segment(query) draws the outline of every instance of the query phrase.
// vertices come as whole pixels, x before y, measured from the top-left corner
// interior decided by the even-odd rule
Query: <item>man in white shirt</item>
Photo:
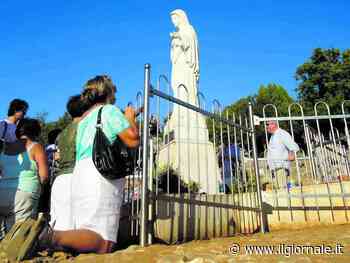
[[[291,162],[295,160],[295,153],[300,150],[298,146],[288,132],[278,127],[277,121],[267,121],[267,131],[272,135],[269,141],[267,155],[267,160],[269,168],[271,171],[274,182],[278,188],[290,187],[289,178],[290,174]]]
[[[0,138],[4,137],[4,141],[9,142],[13,142],[17,140],[16,135],[15,133],[18,121],[24,117],[29,107],[27,102],[23,100],[19,99],[15,99],[10,102],[10,103],[8,111],[8,117],[0,122]]]

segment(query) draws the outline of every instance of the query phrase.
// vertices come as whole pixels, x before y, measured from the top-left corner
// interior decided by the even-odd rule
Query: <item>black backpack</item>
[[[104,133],[102,127],[101,118],[103,107],[100,107],[98,114],[96,128],[96,132],[93,144],[93,150],[92,157],[94,164],[96,168],[105,179],[112,180],[122,178],[128,175],[132,174],[134,161],[133,160],[132,155],[128,147],[122,142],[118,136],[112,144]]]
[[[4,125],[2,136],[0,138],[0,153],[2,153],[4,149],[5,143],[5,137],[7,130],[7,122],[5,121],[3,121]]]

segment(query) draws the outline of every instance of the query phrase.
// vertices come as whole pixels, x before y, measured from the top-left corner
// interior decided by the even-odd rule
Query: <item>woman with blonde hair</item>
[[[83,115],[78,125],[76,137],[76,162],[71,183],[71,204],[72,222],[75,229],[64,231],[53,231],[53,233],[42,233],[40,240],[41,244],[45,241],[49,241],[49,246],[54,247],[68,248],[81,253],[87,252],[102,253],[106,253],[111,252],[113,247],[116,243],[119,224],[120,210],[122,199],[124,183],[124,178],[112,180],[107,180],[99,173],[94,164],[92,159],[94,138],[96,133],[96,127],[98,112],[103,106],[101,118],[103,131],[111,143],[118,137],[129,147],[136,147],[139,143],[139,135],[135,120],[135,112],[133,108],[127,106],[124,115],[118,107],[114,106],[116,88],[111,79],[105,75],[100,75],[87,81],[81,96],[82,101],[88,110]]]

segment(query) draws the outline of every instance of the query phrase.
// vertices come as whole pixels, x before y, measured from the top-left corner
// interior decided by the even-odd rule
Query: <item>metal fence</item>
[[[276,105],[265,105],[262,113],[263,117],[257,118],[259,125],[263,126],[265,155],[259,161],[263,188],[266,192],[271,194],[273,210],[277,211],[278,220],[281,220],[280,211],[281,203],[286,204],[285,210],[289,211],[290,223],[295,222],[294,211],[298,210],[303,212],[305,221],[313,217],[305,211],[313,210],[318,222],[349,222],[348,214],[350,193],[349,146],[349,137],[348,124],[350,117],[346,112],[346,106],[350,106],[349,101],[344,101],[341,105],[341,114],[331,114],[329,105],[324,102],[319,102],[314,105],[313,112],[309,112],[309,116],[304,115],[304,109],[299,103],[289,104],[287,116],[280,116]],[[280,127],[287,131],[298,144],[301,149],[296,153],[296,159],[290,163],[292,167],[288,170],[282,170],[279,176],[283,178],[284,185],[277,185],[278,178],[274,177],[268,167],[266,155],[268,148],[269,135],[267,131],[267,121],[276,121]],[[329,221],[322,218],[324,211],[328,211]],[[270,109],[270,117],[265,113]],[[298,202],[299,206],[292,204]]]
[[[170,242],[187,240],[199,235],[191,232],[204,231],[199,236],[203,237],[229,235],[228,233],[260,231],[262,225],[260,184],[252,110],[252,106],[248,116],[222,116],[222,107],[218,100],[213,100],[209,106],[203,94],[199,92],[196,105],[178,99],[170,95],[171,91],[169,80],[163,75],[159,76],[155,89],[150,82],[150,65],[145,66],[145,85],[143,102],[144,110],[142,122],[142,160],[137,161],[142,164],[142,185],[140,209],[140,244],[144,245],[152,242],[154,224],[159,218],[177,217],[182,215],[185,221],[189,218],[200,218],[203,212],[202,223],[207,225],[201,228],[200,223],[185,223],[185,234],[171,233]],[[243,218],[244,224],[234,225],[232,230],[220,228],[216,229],[217,224],[225,225],[229,222],[222,223],[215,213],[225,213],[230,211],[232,217]],[[183,85],[179,85],[178,92],[188,93],[187,88]],[[208,209],[214,210],[211,215]],[[227,221],[231,217],[227,213]],[[213,218],[213,223],[207,223]],[[231,197],[226,199],[222,196]]]
[[[314,115],[305,116],[303,107],[296,102],[288,106],[288,116],[280,116],[276,105],[265,105],[263,109],[263,117],[258,118],[260,124],[264,126],[265,143],[264,141],[265,154],[267,152],[269,136],[267,130],[267,122],[271,120],[275,121],[283,128],[290,133],[293,139],[298,143],[301,150],[296,153],[297,157],[292,167],[292,174],[289,180],[292,184],[299,185],[304,185],[336,182],[343,180],[347,180],[349,175],[349,140],[348,123],[350,115],[345,113],[345,105],[350,101],[344,101],[341,106],[342,114],[336,115],[332,115],[328,104],[324,102],[319,102],[314,105]],[[264,174],[268,174],[266,158],[258,158],[263,161]],[[272,107],[274,114],[273,116],[266,116],[266,110]],[[319,114],[322,109],[324,114]],[[297,110],[292,113],[293,108]]]
[[[206,238],[259,231],[264,232],[268,227],[279,223],[316,222],[326,222],[323,217],[330,217],[332,222],[336,222],[340,211],[347,223],[350,189],[349,142],[348,122],[350,115],[345,112],[350,103],[346,101],[341,105],[342,113],[331,115],[329,107],[326,103],[320,102],[315,105],[314,114],[304,115],[304,110],[301,105],[295,103],[289,106],[287,116],[280,116],[276,105],[266,105],[258,116],[253,116],[253,107],[250,103],[247,116],[224,113],[220,101],[214,100],[209,103],[202,93],[198,93],[197,101],[194,105],[172,96],[172,88],[166,76],[160,75],[155,86],[150,83],[150,64],[145,67],[144,92],[137,94],[137,107],[144,106],[144,112],[138,121],[141,128],[141,145],[135,153],[135,172],[128,177],[125,198],[131,223],[130,230],[133,236],[138,236],[142,246],[152,243],[154,237],[165,236],[168,242],[186,241],[192,238]],[[277,178],[273,176],[267,164],[268,143],[270,136],[267,131],[266,123],[271,120],[277,121],[279,126],[288,132],[300,147],[288,173],[282,174],[284,184],[276,184]],[[176,91],[188,94],[186,86],[180,85]],[[231,228],[229,220],[235,221]]]

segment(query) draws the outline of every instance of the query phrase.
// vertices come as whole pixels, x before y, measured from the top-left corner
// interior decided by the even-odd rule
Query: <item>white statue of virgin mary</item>
[[[164,144],[159,151],[158,160],[160,165],[170,165],[185,182],[198,182],[200,186],[200,192],[205,192],[210,194],[214,194],[218,193],[218,184],[220,176],[214,145],[209,141],[208,130],[206,124],[206,119],[204,115],[190,108],[174,103],[171,115],[164,128]],[[177,9],[170,13],[171,19],[176,29],[174,32],[170,33],[171,41],[171,62],[172,66],[171,85],[175,98],[197,107],[199,106],[197,95],[198,91],[199,71],[199,57],[197,36],[195,31],[189,22],[186,14],[183,10]]]
[[[186,13],[180,9],[176,9],[170,13],[172,21],[177,31],[170,33],[171,39],[171,53],[172,71],[171,84],[175,97],[198,107],[197,92],[197,85],[199,78],[199,56],[197,36],[195,31],[189,22]],[[185,86],[189,94],[187,94],[184,88],[178,88],[181,84]]]

